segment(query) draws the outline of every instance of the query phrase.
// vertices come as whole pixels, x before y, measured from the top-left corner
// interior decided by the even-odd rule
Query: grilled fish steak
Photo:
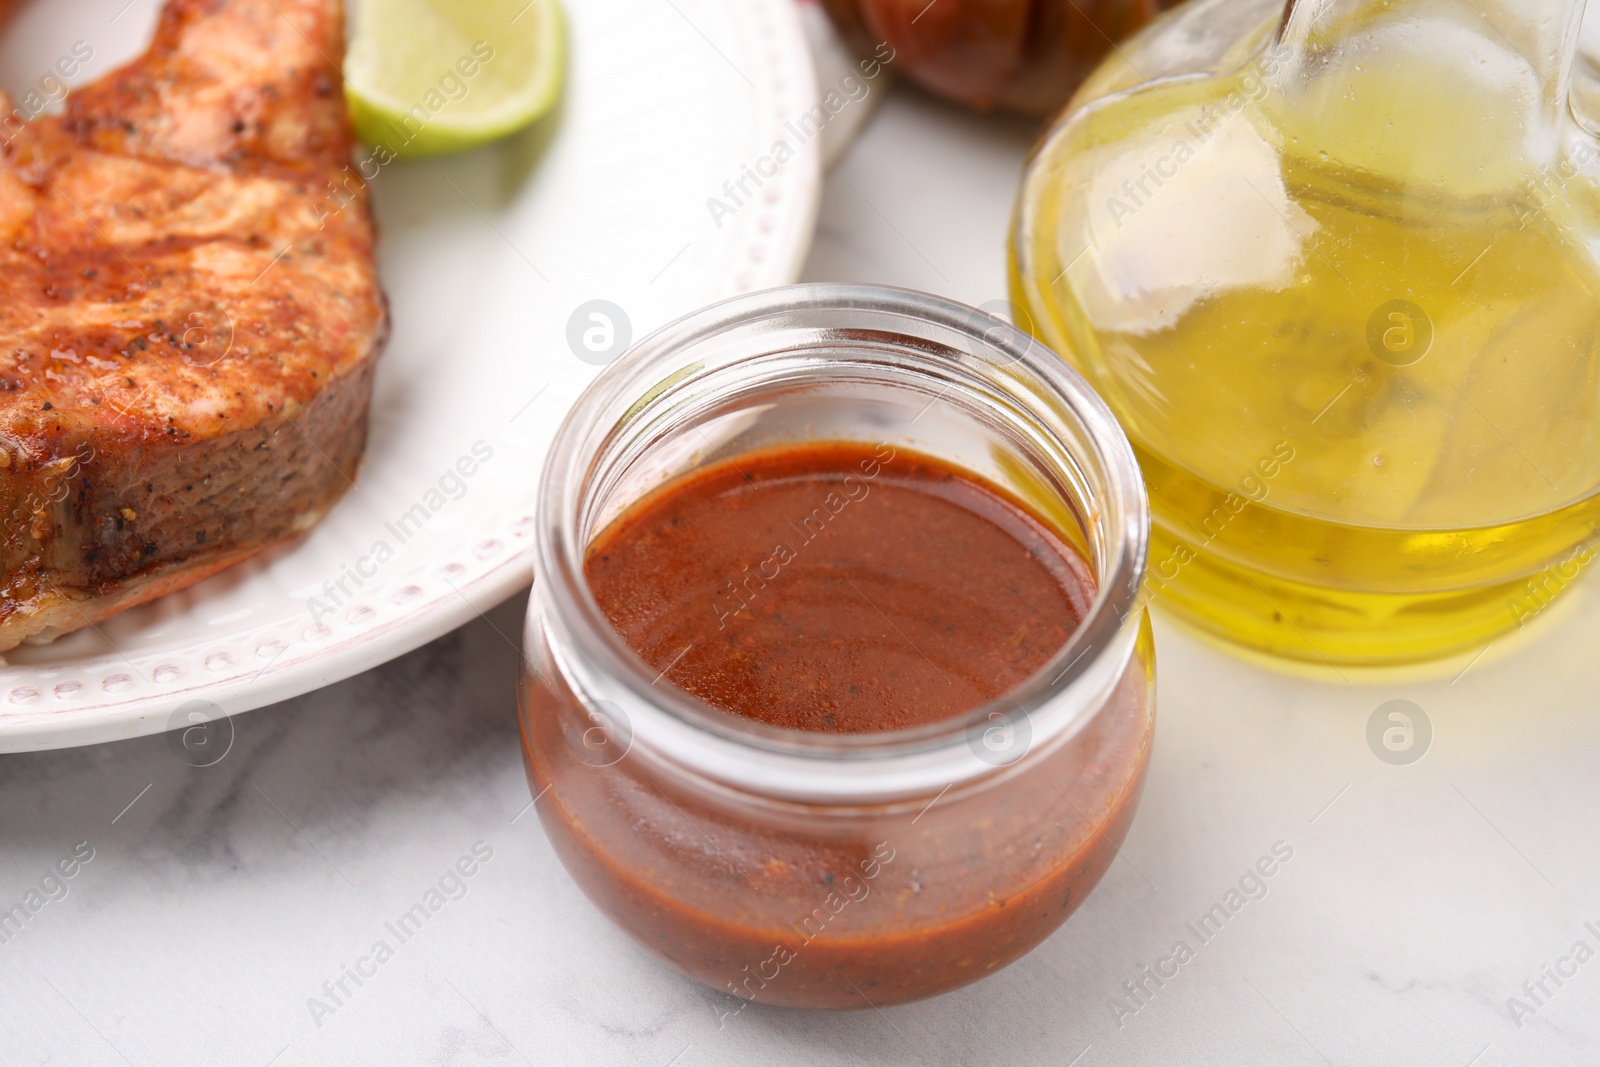
[[[335,58],[343,55],[343,18],[339,0],[169,0],[145,55],[68,97],[63,114],[21,123],[0,93],[0,628],[0,651],[70,631],[198,581],[316,523],[351,485],[364,445],[374,365],[388,335],[388,315],[373,263],[374,230],[365,190],[349,171],[351,135]]]

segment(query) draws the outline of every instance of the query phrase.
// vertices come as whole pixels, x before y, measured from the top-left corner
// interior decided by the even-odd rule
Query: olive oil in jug
[[[1295,0],[1284,13],[1262,2],[1199,0],[1137,37],[1088,85],[1040,144],[1025,176],[1013,233],[1013,289],[1037,333],[1083,369],[1125,425],[1145,471],[1154,510],[1150,594],[1187,621],[1261,651],[1330,665],[1407,662],[1480,647],[1537,616],[1587,567],[1600,514],[1600,148],[1569,105],[1582,2],[1566,0]]]

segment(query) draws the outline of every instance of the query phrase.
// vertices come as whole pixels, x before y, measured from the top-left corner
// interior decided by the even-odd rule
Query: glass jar
[[[872,286],[806,285],[742,296],[691,315],[650,336],[592,383],[556,434],[540,486],[535,583],[525,634],[526,668],[519,704],[523,749],[538,814],[565,866],[594,903],[637,940],[693,978],[743,1000],[807,1008],[864,1008],[935,995],[979,978],[1029,951],[1067,918],[1108,867],[1134,816],[1153,728],[1153,650],[1139,593],[1146,551],[1147,505],[1132,454],[1109,412],[1079,377],[1029,337],[985,313],[927,295]],[[1023,686],[962,717],[906,730],[845,735],[781,729],[714,709],[663,681],[615,633],[584,581],[584,550],[614,516],[664,480],[752,448],[840,439],[915,449],[965,469],[1025,500],[1080,550],[1098,581],[1094,604],[1069,642]]]
[[[1037,148],[1024,177],[1012,232],[1014,292],[1043,341],[1072,359],[1113,409],[1132,440],[1151,492],[1153,599],[1204,630],[1269,653],[1317,664],[1390,664],[1472,652],[1538,617],[1590,562],[1600,507],[1600,154],[1589,115],[1593,76],[1574,69],[1582,0],[1205,0],[1196,0],[1143,31],[1092,77]]]

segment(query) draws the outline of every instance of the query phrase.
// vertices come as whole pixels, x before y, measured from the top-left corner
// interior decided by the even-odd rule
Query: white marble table
[[[1600,952],[1600,605],[1591,580],[1567,603],[1451,680],[1308,681],[1266,671],[1214,650],[1159,620],[1160,724],[1148,789],[1122,858],[1068,926],[1026,959],[977,986],[913,1007],[830,1017],[753,1007],[718,1026],[728,1000],[675,975],[608,925],[567,879],[532,814],[514,733],[513,682],[522,598],[397,662],[288,704],[238,717],[235,748],[213,768],[187,767],[160,736],[80,750],[0,757],[0,909],[22,901],[60,860],[74,873],[19,933],[0,945],[0,1063],[9,1065],[612,1064],[693,1067],[716,1064],[1393,1065],[1404,1067],[1600,1064],[1600,958],[1577,963],[1575,942]],[[809,278],[883,281],[939,291],[977,304],[1003,296],[1002,235],[1029,128],[961,115],[897,89],[831,179]],[[1391,699],[1415,701],[1433,724],[1430,751],[1409,767],[1381,762],[1365,740],[1369,716]],[[361,963],[386,928],[474,849],[489,857],[390,959]],[[1186,931],[1275,846],[1293,854],[1207,944]],[[1159,987],[1143,976],[1181,939],[1195,954]],[[1515,995],[1537,1010],[1516,1022],[1507,1005]],[[1142,981],[1149,995],[1131,1001],[1123,985]],[[1544,979],[1538,1005],[1521,986]]]

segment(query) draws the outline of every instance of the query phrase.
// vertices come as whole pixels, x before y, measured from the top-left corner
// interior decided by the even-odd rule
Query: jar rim
[[[589,383],[558,428],[549,450],[538,491],[534,595],[528,611],[529,645],[534,627],[558,628],[565,639],[550,645],[568,682],[578,675],[580,696],[628,697],[626,752],[637,748],[733,788],[800,799],[878,798],[918,794],[917,781],[952,783],[1005,769],[969,753],[971,737],[1001,717],[1035,716],[1048,705],[1056,709],[1042,731],[1034,725],[1032,742],[1066,740],[1094,719],[1132,656],[1144,613],[1140,595],[1148,548],[1150,506],[1131,446],[1111,411],[1083,377],[1040,341],[990,313],[933,294],[879,285],[807,283],[743,294],[692,312],[647,335]],[[955,333],[988,351],[995,365],[1019,367],[1074,419],[1084,438],[1080,443],[1050,435],[1063,454],[1091,462],[1104,480],[1092,510],[1111,521],[1102,559],[1089,561],[1097,573],[1095,597],[1088,611],[1060,649],[1023,683],[968,713],[917,726],[880,732],[828,734],[775,726],[723,711],[661,681],[613,628],[584,578],[583,500],[591,472],[624,423],[696,363],[684,358],[699,342],[733,329],[777,318],[850,312],[886,315]],[[597,669],[582,672],[563,649],[575,649]],[[867,767],[883,771],[874,782],[860,779]],[[1021,390],[1013,399],[1025,407],[1031,395]]]

